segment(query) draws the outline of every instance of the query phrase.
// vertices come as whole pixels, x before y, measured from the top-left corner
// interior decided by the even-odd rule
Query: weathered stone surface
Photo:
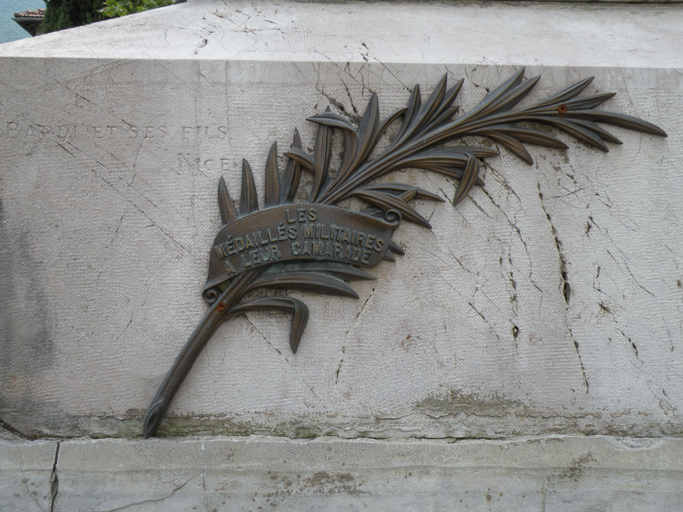
[[[64,512],[126,510],[144,512],[174,510],[240,511],[272,510],[285,511],[352,510],[440,510],[541,511],[678,511],[683,505],[683,441],[679,438],[640,439],[598,437],[552,437],[498,441],[391,441],[323,439],[311,441],[270,438],[190,438],[183,440],[77,440],[60,442],[56,474],[58,483],[52,510],[43,501],[38,509]],[[43,485],[48,481],[56,443],[44,443],[40,445]],[[30,497],[20,493],[1,510],[33,510]],[[0,471],[0,486],[6,490],[14,475],[5,462]],[[29,453],[38,451],[35,445],[23,448],[24,472],[30,470]],[[1,453],[13,453],[16,447],[0,441]]]
[[[683,429],[682,339],[683,253],[680,164],[683,154],[679,104],[683,103],[680,8],[558,5],[315,4],[200,1],[0,47],[0,215],[0,417],[20,433],[33,434],[139,436],[142,415],[168,368],[206,307],[199,294],[205,279],[209,249],[220,223],[215,193],[221,174],[237,196],[241,158],[250,160],[262,191],[262,165],[273,139],[285,149],[296,126],[309,147],[315,132],[305,118],[327,107],[356,117],[375,90],[384,114],[404,105],[415,83],[428,93],[443,74],[466,80],[459,100],[464,112],[523,64],[529,76],[544,74],[531,99],[537,99],[592,74],[597,77],[587,92],[618,92],[604,108],[648,119],[669,132],[668,140],[614,128],[623,144],[604,154],[573,141],[568,151],[531,148],[537,163],[530,168],[506,152],[488,161],[485,189],[475,189],[459,207],[417,201],[415,208],[432,221],[433,231],[404,224],[394,238],[406,248],[407,255],[377,268],[377,281],[354,284],[361,300],[298,294],[311,306],[311,319],[296,357],[288,352],[286,317],[253,313],[222,326],[195,365],[174,402],[162,434],[204,433],[394,437],[494,437],[557,433],[648,435],[679,434]],[[396,177],[452,199],[456,184],[442,177],[409,171]]]
[[[49,511],[52,500],[53,484],[54,480],[53,470],[56,460],[58,443],[53,441],[33,441],[35,442],[5,440],[0,437],[0,509],[4,512],[18,512]]]

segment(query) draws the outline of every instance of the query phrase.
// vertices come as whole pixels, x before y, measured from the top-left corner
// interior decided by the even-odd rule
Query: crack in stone
[[[120,195],[141,214],[150,221],[153,226],[157,228],[169,239],[180,247],[192,257],[192,252],[188,250],[185,246],[178,241],[158,224],[143,210],[132,200],[114,186],[114,184],[109,181],[103,176],[93,169],[90,170],[99,178],[108,185],[116,192]],[[107,168],[103,163],[97,162],[104,168]],[[138,192],[135,188],[136,192]],[[152,203],[155,207],[154,203]]]
[[[247,321],[251,326],[261,337],[277,354],[281,356],[289,363],[289,361],[287,357],[283,354],[281,350],[274,346],[261,332],[246,314],[245,317]]]
[[[524,247],[529,264],[529,270],[528,277],[530,282],[538,291],[542,292],[541,288],[535,281],[533,277],[533,261],[530,254],[527,242],[523,238],[520,228],[516,224],[516,217],[513,221],[506,212],[493,198],[487,190],[484,187],[482,190],[492,204],[502,213],[510,227],[514,230],[519,240]],[[519,199],[519,197],[509,185],[501,182],[501,185],[512,194]]]
[[[196,478],[203,474],[200,472],[190,478],[179,486],[173,489],[170,493],[165,496],[159,498],[153,499],[144,500],[139,502],[131,503],[114,509],[110,509],[105,511],[99,511],[102,512],[117,512],[133,507],[144,504],[158,502],[163,501],[175,495],[179,491],[183,489],[187,484]]]
[[[400,79],[386,64],[377,58],[373,56],[368,54],[371,58],[383,66],[384,70],[386,70],[392,77],[398,81],[405,90],[410,91],[411,91],[410,87],[409,87],[404,83]],[[362,43],[366,48],[365,43]]]
[[[515,323],[518,316],[518,306],[517,283],[515,279],[514,272],[515,266],[512,260],[510,249],[508,246],[507,257],[509,268],[506,274],[504,271],[504,263],[503,256],[499,257],[499,262],[501,270],[501,276],[504,280],[506,289],[508,293],[512,318],[509,320],[512,325],[511,330],[513,338],[513,343],[516,354],[518,350],[517,342],[520,330],[518,325]]]
[[[571,288],[568,281],[567,261],[562,250],[562,243],[559,238],[556,230],[550,215],[546,209],[543,199],[543,195],[540,187],[540,183],[537,183],[538,193],[540,201],[541,207],[550,225],[552,235],[553,235],[560,262],[560,270],[562,281],[562,293],[566,306],[569,306],[571,295]]]
[[[6,422],[0,417],[0,428],[23,439],[29,440],[33,440],[38,438],[35,436],[27,435],[15,428],[10,424]]]
[[[201,452],[202,470],[201,474],[204,500],[205,507],[207,512],[209,512],[208,494],[206,486],[206,470],[205,449],[205,445],[203,440],[201,443]]]
[[[493,219],[493,216],[492,216],[478,203],[471,196],[467,196],[470,200],[481,213],[490,219]]]
[[[472,302],[468,302],[468,304],[482,319],[491,330],[496,337],[498,342],[500,343],[500,337],[494,327],[478,309],[474,306]]]
[[[586,390],[587,395],[589,391],[589,382],[588,382],[581,356],[579,349],[579,343],[574,337],[572,330],[568,325],[567,327],[568,331],[571,339],[574,345],[575,349],[578,359],[582,375],[584,385]]]
[[[52,470],[50,480],[50,512],[54,512],[59,489],[59,482],[57,472],[57,468],[61,443],[57,442]]]
[[[622,335],[628,342],[634,354],[636,359],[642,364],[642,360],[639,358],[639,354],[638,349],[634,342],[633,342],[631,337],[629,337],[622,329],[618,329]],[[616,324],[616,320],[615,318],[615,322]]]
[[[631,337],[626,334],[624,330],[618,327],[618,322],[616,316],[610,307],[603,302],[599,302],[598,305],[600,309],[610,316],[615,324],[616,328],[621,334],[625,340],[629,343],[630,347],[634,354],[636,359],[642,366],[642,361],[639,357],[638,349]],[[599,276],[599,270],[598,273]]]
[[[359,116],[359,112],[356,106],[353,101],[353,98],[349,89],[345,82],[341,80],[346,92],[347,96],[348,97],[351,104],[351,106],[356,116]],[[360,117],[358,117],[358,119],[354,121],[360,124]]]
[[[361,120],[361,116],[355,113],[355,115],[347,110],[343,103],[329,94],[325,92],[323,88],[317,91],[328,100],[330,104],[336,108],[351,119],[354,123],[359,124]],[[352,107],[355,111],[355,107],[352,102]],[[347,93],[348,95],[348,88]]]
[[[342,352],[342,356],[337,367],[335,374],[335,386],[338,384],[339,376],[344,360],[345,356],[345,343],[342,347],[341,352]]]
[[[344,340],[341,351],[342,351],[342,356],[336,370],[335,375],[335,386],[338,384],[339,376],[344,360],[345,354],[346,339],[350,331],[355,325],[358,319],[361,315],[369,301],[373,295],[375,290],[374,286],[367,298],[362,305],[355,317],[353,321],[347,330],[344,336]]]
[[[448,247],[448,249],[450,253],[453,258],[459,265],[462,269],[470,274],[471,274],[475,273],[471,270],[466,268],[461,261],[454,253],[450,247]]]
[[[250,319],[245,315],[246,320],[252,327],[261,337],[271,349],[273,349],[291,368],[292,364],[288,358],[281,350],[276,347],[267,339]],[[319,400],[320,398],[315,392],[309,383],[300,375],[298,375],[299,379],[304,383],[315,398]]]
[[[650,295],[654,298],[657,298],[654,294],[642,285],[639,282],[634,275],[629,266],[626,262],[620,263],[610,251],[606,250],[607,254],[614,260],[617,265],[623,265],[637,286]],[[626,260],[626,257],[623,252],[617,246],[617,248],[622,255]]]
[[[31,492],[28,484],[28,480],[25,475],[24,470],[24,465],[23,456],[20,448],[16,447],[17,451],[19,455],[20,471],[22,475],[22,482],[26,490],[26,494],[31,498],[39,509],[43,512],[43,509],[40,504],[37,500],[35,496]],[[52,508],[51,506],[50,512],[52,512]]]
[[[427,253],[434,257],[438,259],[452,270],[457,272],[457,268],[447,262],[447,261],[440,257],[439,253],[435,252],[427,251]],[[451,255],[456,261],[462,269],[471,274],[475,274],[475,277],[479,278],[479,273],[475,273],[472,271],[467,269],[463,266],[461,262],[454,254],[450,247],[448,249]],[[455,292],[459,295],[461,295],[460,291],[454,286],[445,278],[441,272],[437,271],[437,275],[442,278],[447,285]]]
[[[540,183],[537,182],[538,194],[541,207],[549,223],[556,246],[560,263],[560,270],[562,281],[562,293],[565,303],[565,311],[569,306],[571,294],[571,289],[568,281],[567,266],[567,261],[562,251],[562,244],[559,238],[556,230],[552,222],[551,216],[546,209],[543,199]],[[577,355],[586,393],[588,393],[590,387],[580,353],[578,341],[574,337],[572,330],[567,321],[567,329],[574,346]]]

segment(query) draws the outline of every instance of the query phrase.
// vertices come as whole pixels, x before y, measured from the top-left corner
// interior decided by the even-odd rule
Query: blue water
[[[0,43],[3,43],[29,37],[31,36],[15,22],[12,19],[15,12],[19,12],[31,9],[45,8],[44,0],[0,0]]]

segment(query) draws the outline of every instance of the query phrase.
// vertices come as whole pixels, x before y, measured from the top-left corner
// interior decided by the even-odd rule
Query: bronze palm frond
[[[373,93],[357,128],[344,117],[327,110],[308,119],[318,125],[312,155],[303,150],[300,136],[296,129],[283,174],[279,173],[276,143],[271,146],[266,162],[263,206],[260,210],[252,168],[243,160],[241,196],[237,210],[222,177],[218,186],[218,200],[223,226],[212,246],[209,265],[209,276],[202,295],[211,306],[189,338],[154,397],[144,421],[143,437],[153,436],[180,385],[208,340],[223,321],[248,311],[275,310],[291,314],[290,348],[296,353],[309,317],[308,307],[299,300],[284,296],[249,298],[249,293],[259,288],[299,289],[324,294],[358,298],[349,281],[375,278],[364,270],[403,253],[390,237],[403,219],[431,229],[430,223],[409,204],[412,199],[443,201],[441,197],[409,184],[383,183],[377,180],[395,171],[414,167],[459,180],[452,205],[460,203],[474,187],[485,185],[479,176],[482,159],[499,154],[493,149],[469,146],[441,146],[446,142],[472,136],[490,138],[529,164],[534,162],[525,145],[565,149],[569,146],[537,127],[548,125],[602,151],[608,151],[607,143],[621,144],[620,140],[595,123],[601,123],[666,137],[666,133],[653,124],[631,116],[594,109],[615,95],[611,93],[580,96],[594,78],[587,78],[554,95],[521,110],[511,110],[531,92],[541,76],[525,80],[523,68],[491,92],[469,112],[455,119],[458,107],[453,105],[464,82],[460,80],[449,90],[445,74],[423,104],[419,86],[415,86],[406,106],[381,121],[378,97]],[[313,176],[306,203],[293,204],[303,169]],[[388,147],[372,158],[373,152],[389,126],[400,121],[400,126]],[[331,170],[333,136],[342,135],[344,148],[339,168]],[[353,196],[371,207],[356,213],[335,205]]]

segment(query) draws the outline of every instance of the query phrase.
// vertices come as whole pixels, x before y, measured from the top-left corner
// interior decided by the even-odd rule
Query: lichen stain
[[[206,415],[192,414],[194,415],[173,415],[167,416],[156,434],[157,437],[175,437],[205,435],[241,436],[262,435],[300,439],[312,439],[326,435],[322,428],[298,422],[282,423],[272,426],[235,421],[229,419]]]
[[[43,285],[42,262],[38,261],[32,248],[30,231],[8,222],[5,216],[2,200],[0,198],[0,355],[0,408],[21,413],[29,402],[35,407],[39,401],[33,390],[38,375],[52,367],[55,358],[48,320],[48,307]]]
[[[400,343],[401,348],[406,351],[410,351],[410,350],[414,345],[416,341],[421,339],[420,336],[413,336],[412,334],[408,334]]]
[[[368,495],[367,491],[363,490],[364,481],[348,472],[318,471],[307,476],[303,474],[290,474],[283,475],[275,471],[268,471],[264,491],[253,496],[252,501],[275,509],[293,495],[323,495],[344,494],[353,496]]]
[[[418,412],[437,418],[461,414],[494,417],[503,417],[513,412],[518,415],[526,415],[531,412],[530,408],[521,402],[496,395],[486,398],[452,389],[442,393],[434,393],[415,403],[413,407]]]
[[[586,465],[591,462],[597,462],[595,458],[592,456],[591,452],[587,452],[587,453],[579,457],[573,459],[568,468],[562,472],[559,476],[560,478],[565,479],[571,480],[577,482],[582,476],[586,469]]]
[[[304,478],[302,486],[298,489],[302,492],[312,492],[318,494],[330,494],[341,493],[353,495],[366,494],[358,488],[361,484],[357,483],[354,477],[351,473],[347,472],[340,473],[336,472],[318,471],[310,477]]]

